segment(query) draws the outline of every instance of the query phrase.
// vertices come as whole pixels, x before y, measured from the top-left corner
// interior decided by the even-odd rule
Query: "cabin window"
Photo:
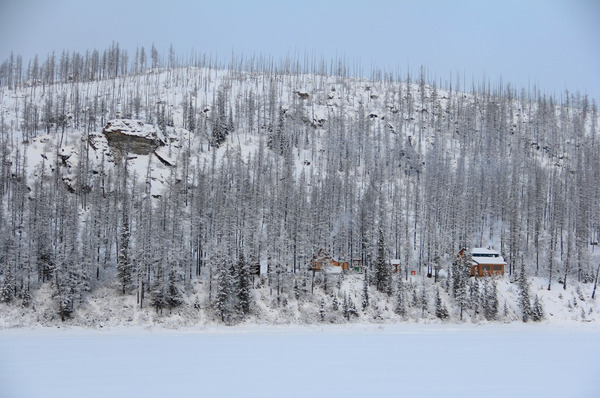
[[[494,265],[493,268],[494,271],[502,271],[502,266],[500,265]]]
[[[486,265],[482,266],[482,270],[485,271],[490,271],[490,266],[484,266]]]

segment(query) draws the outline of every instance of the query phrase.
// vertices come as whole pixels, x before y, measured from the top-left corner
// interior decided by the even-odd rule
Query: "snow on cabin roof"
[[[497,250],[489,248],[474,248],[470,250],[473,265],[505,265],[507,264],[504,259]]]
[[[473,262],[474,264],[485,265],[505,265],[507,264],[502,256],[497,256],[499,257],[473,257]]]
[[[472,258],[474,264],[487,265],[497,265],[501,264],[506,265],[506,263],[503,258],[498,251],[490,248],[473,248],[471,251]]]
[[[104,133],[117,133],[144,138],[150,140],[157,140],[165,144],[166,140],[163,134],[151,124],[146,124],[140,120],[130,119],[112,119],[114,120],[109,120],[104,128]]]

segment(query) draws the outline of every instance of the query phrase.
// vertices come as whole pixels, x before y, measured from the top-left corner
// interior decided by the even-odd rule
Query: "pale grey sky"
[[[171,43],[181,55],[192,49],[229,58],[231,53],[272,55],[275,59],[290,54],[311,54],[328,59],[343,56],[351,62],[360,62],[366,71],[372,65],[385,70],[406,72],[409,66],[416,74],[421,65],[426,66],[430,78],[455,81],[456,75],[465,76],[468,89],[473,79],[479,82],[484,78],[494,84],[500,80],[520,88],[538,86],[542,92],[559,96],[566,89],[588,94],[600,102],[600,0],[505,0],[501,1],[467,0],[446,1],[438,0],[399,1],[385,0],[305,0],[299,1],[253,0],[128,1],[42,0],[1,0],[0,5],[0,61],[7,59],[11,50],[23,55],[25,63],[36,53],[43,58],[52,51],[97,49],[103,50],[115,40],[133,56],[136,46],[150,47],[154,43],[160,51],[166,52]]]

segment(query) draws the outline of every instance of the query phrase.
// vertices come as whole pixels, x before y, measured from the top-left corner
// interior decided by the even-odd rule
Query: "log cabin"
[[[472,259],[471,271],[470,272],[471,276],[476,276],[480,277],[496,275],[504,275],[505,266],[508,265],[498,251],[488,247],[489,248],[474,248],[469,251]],[[467,249],[463,249],[459,252],[458,257],[462,257]]]
[[[334,272],[348,271],[348,262],[336,261],[328,252],[323,249],[320,249],[317,255],[314,256],[311,261],[311,270],[316,271]]]

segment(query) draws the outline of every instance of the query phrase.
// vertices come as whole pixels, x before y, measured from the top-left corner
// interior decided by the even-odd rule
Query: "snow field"
[[[598,358],[600,347],[597,342],[600,329],[577,326],[540,328],[529,324],[507,325],[427,325],[406,324],[389,326],[356,324],[343,326],[308,327],[290,326],[267,327],[251,325],[233,328],[220,327],[179,330],[120,328],[106,330],[38,328],[0,331],[0,396],[13,398],[60,397],[166,397],[191,396],[214,397],[297,397],[318,396],[341,397],[385,396],[428,397],[600,397]]]

